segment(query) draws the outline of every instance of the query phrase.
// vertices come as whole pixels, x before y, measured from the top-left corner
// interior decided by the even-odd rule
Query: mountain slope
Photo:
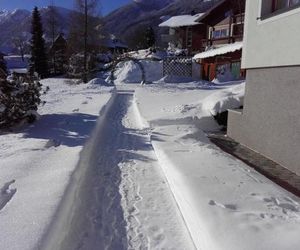
[[[219,0],[164,0],[166,1],[158,0],[136,0],[129,4],[114,11],[108,15],[104,18],[105,28],[109,32],[121,37],[130,44],[130,40],[139,30],[149,26],[153,27],[159,39],[160,33],[163,30],[158,28],[158,24],[162,22],[162,17],[184,14],[189,14],[193,11],[200,12],[204,12],[213,6]]]
[[[30,33],[31,25],[31,12],[27,10],[18,9],[13,11],[0,10],[0,50],[6,52],[10,52],[13,48],[13,40],[17,37],[22,37],[22,40],[29,41],[30,37],[31,37]],[[59,7],[54,7],[59,19],[59,23],[58,27],[58,31],[67,33],[69,25],[69,18],[72,12],[74,11]],[[40,8],[40,12],[44,25],[44,29],[46,26],[46,21],[50,14],[50,7]],[[46,39],[49,39],[50,35],[48,33],[46,29]]]

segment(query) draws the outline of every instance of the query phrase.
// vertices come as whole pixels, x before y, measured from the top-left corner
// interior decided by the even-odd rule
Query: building
[[[300,93],[300,0],[261,0],[259,1],[247,0],[246,6],[245,27],[245,33],[242,62],[242,67],[247,70],[246,83],[246,91],[243,110],[229,111],[228,132],[228,136],[257,152],[262,154],[299,175],[300,175],[300,103],[299,99]]]
[[[211,81],[219,75],[223,75],[225,74],[230,75],[231,79],[228,80],[238,79],[244,77],[244,73],[241,69],[241,62],[243,42],[244,20],[245,0],[222,0],[209,10],[202,16],[195,21],[200,22],[206,26],[206,39],[202,39],[201,43],[202,43],[201,47],[205,48],[205,52],[195,55],[194,59],[201,64],[202,70],[202,78]]]
[[[114,35],[111,34],[109,35],[103,39],[102,40],[101,45],[102,43],[102,48],[107,51],[109,51],[113,54],[120,54],[124,53],[128,51],[128,46],[120,39],[119,39]]]
[[[66,72],[65,65],[69,64],[68,63],[68,57],[69,59],[68,52],[68,47],[66,39],[64,38],[64,34],[60,33],[55,39],[51,47],[50,48],[48,55],[50,69],[52,74],[61,74]]]
[[[200,52],[204,50],[201,41],[206,38],[206,26],[201,23],[196,21],[205,13],[201,13],[195,14],[194,12],[189,15],[184,15],[174,16],[159,24],[159,27],[165,27],[169,29],[168,34],[163,34],[161,39],[165,43],[170,44],[170,46],[179,49],[186,50],[188,55],[193,55]]]

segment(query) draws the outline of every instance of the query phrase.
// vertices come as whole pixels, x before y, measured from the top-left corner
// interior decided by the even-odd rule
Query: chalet
[[[128,51],[128,46],[120,39],[119,39],[115,36],[111,34],[112,35],[110,35],[102,40],[102,47],[106,50],[110,51],[113,54],[120,54],[124,53]]]
[[[300,38],[300,0],[263,0],[259,1],[247,0],[246,6],[245,27],[245,34],[242,61],[242,67],[246,69],[247,73],[246,80],[246,89],[243,109],[239,110],[229,111],[228,124],[228,136],[257,152],[262,154],[285,167],[300,176],[300,157],[299,153],[300,145],[300,48],[299,44]]]
[[[242,49],[243,45],[244,19],[245,0],[221,0],[221,1],[199,18],[196,21],[204,24],[206,28],[206,39],[202,39],[201,44],[205,51],[194,56],[194,59],[202,65],[202,78],[210,81],[217,77],[217,76],[226,72],[230,72],[232,78],[235,79],[240,78],[244,76],[241,66]]]
[[[62,33],[57,36],[52,45],[50,48],[48,55],[49,59],[49,65],[54,74],[59,74],[64,73],[64,65],[66,65],[68,61],[68,55],[67,53],[68,47],[66,39],[64,37],[64,33],[63,35]]]
[[[182,49],[186,50],[188,55],[193,55],[204,50],[201,42],[206,36],[206,26],[199,22],[196,21],[204,15],[204,13],[200,13],[196,14],[191,12],[191,15],[184,15],[174,16],[163,22],[158,27],[167,27],[169,30],[168,34],[162,35],[162,41],[168,43],[175,48]]]

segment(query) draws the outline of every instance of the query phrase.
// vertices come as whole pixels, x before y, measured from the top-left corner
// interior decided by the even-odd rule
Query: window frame
[[[229,31],[229,29],[227,28],[222,28],[218,29],[212,30],[211,35],[211,39],[221,39],[228,38],[230,36]],[[219,32],[219,36],[216,36],[217,32]],[[223,34],[224,30],[226,34]]]
[[[286,7],[277,9],[276,6],[276,4],[278,0],[272,0],[270,8],[271,10],[271,12],[260,17],[262,18],[259,19],[263,20],[285,13],[298,8],[300,7],[300,2],[291,6]],[[289,5],[291,0],[286,0],[289,1]]]

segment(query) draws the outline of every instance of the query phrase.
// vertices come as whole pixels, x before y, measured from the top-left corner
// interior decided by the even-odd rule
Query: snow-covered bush
[[[40,98],[41,85],[38,81],[28,80],[24,81],[24,79],[19,78],[15,78],[12,80],[0,80],[0,129],[11,127],[25,120],[29,122],[29,123],[34,122],[37,117],[37,112],[36,112],[41,101]]]

